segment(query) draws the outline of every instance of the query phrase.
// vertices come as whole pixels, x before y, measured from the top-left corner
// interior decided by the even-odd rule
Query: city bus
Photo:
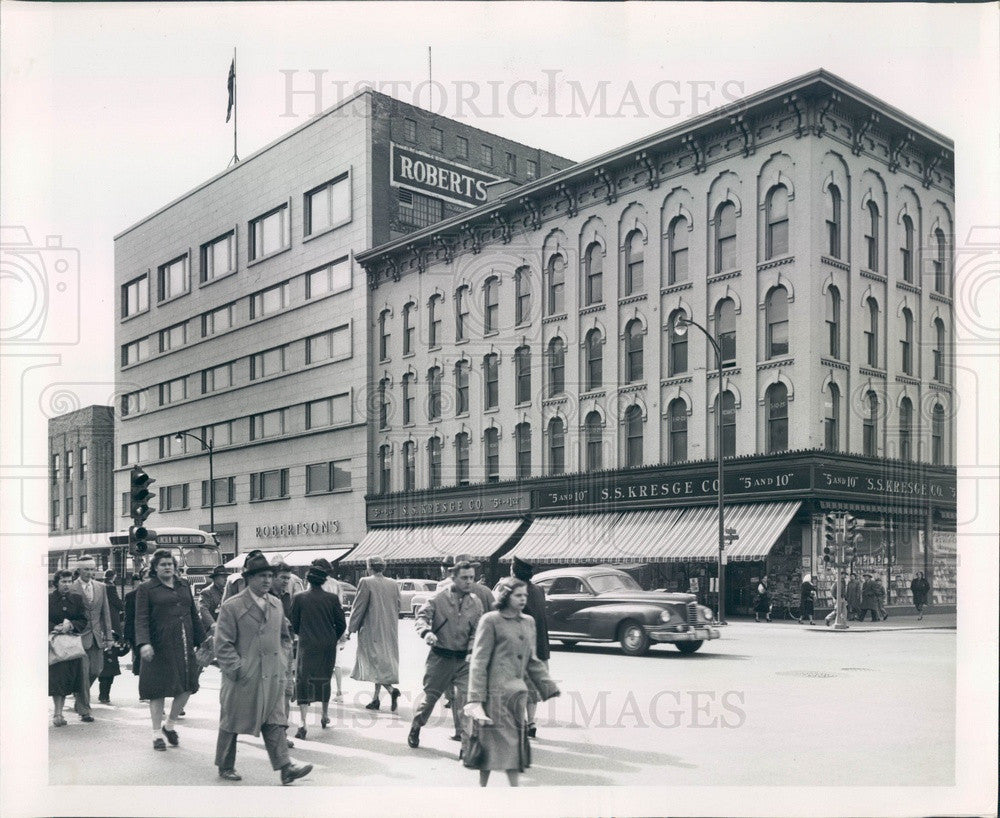
[[[130,580],[132,574],[148,564],[152,551],[140,556],[129,556],[128,551],[128,531],[118,532],[69,534],[48,537],[48,568],[50,573],[63,568],[73,570],[81,558],[93,556],[101,572],[110,568],[116,571],[122,584]],[[195,593],[208,582],[208,576],[214,568],[222,563],[219,541],[215,534],[197,529],[177,527],[157,527],[156,532],[155,548],[169,548],[174,555],[182,574],[186,576]]]

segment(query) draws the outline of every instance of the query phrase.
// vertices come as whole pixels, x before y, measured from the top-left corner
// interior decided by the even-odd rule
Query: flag
[[[229,71],[227,84],[228,90],[228,102],[226,120],[227,124],[230,120],[235,101],[235,85],[236,81],[235,66],[235,57],[231,64]]]

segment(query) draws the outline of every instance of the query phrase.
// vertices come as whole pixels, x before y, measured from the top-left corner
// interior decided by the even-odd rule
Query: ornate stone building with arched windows
[[[630,566],[650,586],[693,590],[712,603],[717,561],[715,459],[725,455],[727,522],[739,536],[728,547],[727,608],[746,609],[758,576],[769,573],[779,592],[796,593],[803,573],[816,575],[825,600],[834,575],[823,562],[822,519],[826,512],[846,510],[865,520],[853,570],[883,576],[893,604],[906,602],[913,572],[926,571],[937,603],[954,603],[955,509],[953,357],[954,146],[950,140],[828,72],[818,71],[497,196],[483,206],[357,256],[368,276],[372,350],[369,378],[383,401],[369,429],[371,461],[367,514],[370,534],[351,558],[435,541],[434,529],[475,539],[494,524],[494,562],[516,553],[535,563],[612,562]],[[718,343],[719,357],[698,327],[676,332],[681,318],[698,323]]]

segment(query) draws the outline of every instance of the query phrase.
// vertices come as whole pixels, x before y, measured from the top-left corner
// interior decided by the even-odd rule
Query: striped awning
[[[610,532],[615,522],[621,515],[615,513],[590,515],[545,517],[534,520],[515,548],[501,558],[506,561],[516,556],[528,562],[572,563],[584,560],[612,561],[614,552],[610,542]]]
[[[374,555],[381,555],[387,564],[400,563],[440,563],[447,557],[464,556],[481,560],[490,558],[507,543],[522,523],[519,519],[438,526],[420,526],[396,528],[371,529],[359,545],[343,560],[342,564],[360,563]]]
[[[283,562],[292,567],[310,566],[313,560],[321,558],[327,559],[330,563],[334,563],[343,558],[353,547],[352,544],[331,548],[308,549],[292,551],[285,554]]]
[[[725,527],[734,529],[740,538],[726,545],[726,551],[729,561],[747,561],[764,560],[801,505],[800,501],[777,503],[739,504],[725,507]],[[677,525],[669,533],[664,543],[666,552],[658,559],[669,561],[688,562],[704,562],[718,560],[718,515],[716,507],[708,506],[685,510]]]

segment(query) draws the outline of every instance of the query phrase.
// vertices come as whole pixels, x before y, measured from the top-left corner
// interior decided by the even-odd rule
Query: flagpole
[[[237,103],[237,82],[235,69],[236,59],[236,49],[234,46],[234,54],[233,61],[234,71],[233,94],[233,112],[234,134],[234,147],[233,164],[240,162],[238,155],[237,144],[237,120],[238,116]]]

